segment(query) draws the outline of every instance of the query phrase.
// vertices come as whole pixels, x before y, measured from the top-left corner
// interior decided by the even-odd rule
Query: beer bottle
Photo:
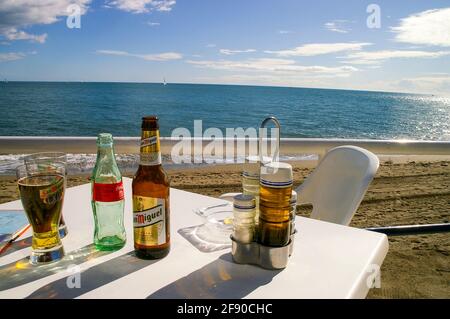
[[[155,259],[162,258],[168,254],[170,249],[170,208],[169,193],[170,187],[168,177],[161,164],[161,159],[158,118],[155,116],[148,116],[142,118],[142,131],[140,147],[140,160],[139,167],[133,179],[132,185],[133,203],[133,211],[134,245],[136,254],[139,258],[148,259]]]

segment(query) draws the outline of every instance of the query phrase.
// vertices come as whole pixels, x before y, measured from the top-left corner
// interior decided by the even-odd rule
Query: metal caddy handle
[[[272,161],[275,162],[279,160],[280,144],[281,127],[280,123],[276,117],[272,116],[270,116],[263,120],[263,121],[260,126],[259,135],[258,152],[261,165],[263,165],[264,162],[263,158],[262,146],[263,138],[262,131],[269,122],[273,122],[278,130],[277,135],[277,142],[275,148],[275,150],[273,154]]]

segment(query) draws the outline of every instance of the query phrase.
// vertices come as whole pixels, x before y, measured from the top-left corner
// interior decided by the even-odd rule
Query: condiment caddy
[[[244,164],[243,181],[250,176],[252,185],[251,192],[243,185],[244,193],[233,197],[233,232],[231,236],[233,261],[240,264],[250,264],[257,265],[263,268],[273,270],[285,268],[292,253],[295,236],[295,214],[297,195],[292,189],[293,177],[291,164],[278,162],[280,128],[278,120],[274,118],[268,118],[263,121],[261,128],[271,119],[278,127],[278,141],[272,161],[268,161],[260,154],[259,161]],[[255,186],[259,186],[259,191],[255,191]],[[260,135],[260,151],[262,141]],[[258,179],[259,185],[254,184]]]

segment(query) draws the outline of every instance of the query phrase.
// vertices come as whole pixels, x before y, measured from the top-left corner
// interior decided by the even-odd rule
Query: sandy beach
[[[366,227],[413,224],[442,223],[450,221],[450,157],[421,158],[405,157],[391,157],[382,159],[380,168],[350,226],[362,228]],[[368,298],[450,298],[450,233],[435,234],[389,237],[390,246],[388,254],[381,269],[381,288],[369,291]],[[226,192],[239,192],[241,186],[240,165],[215,165],[195,168],[168,170],[171,177],[171,186],[177,188],[211,196],[217,196]],[[17,199],[16,180],[11,177],[0,177],[0,203]],[[316,165],[315,161],[293,162],[295,186],[299,185]],[[88,182],[88,176],[69,176],[68,185],[73,186]],[[299,215],[308,216],[311,207],[298,207]]]

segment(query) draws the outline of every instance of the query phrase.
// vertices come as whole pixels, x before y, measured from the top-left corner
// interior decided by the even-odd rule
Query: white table
[[[131,179],[124,178],[126,199],[125,212],[125,224],[128,238],[126,246],[120,250],[112,253],[98,252],[92,248],[93,220],[90,202],[90,185],[86,184],[68,189],[66,194],[63,213],[70,233],[63,241],[67,256],[63,261],[50,265],[35,267],[27,264],[26,258],[30,253],[30,248],[12,249],[0,257],[0,298],[212,298],[364,298],[368,292],[368,278],[373,278],[388,252],[388,241],[386,235],[301,217],[297,218],[297,234],[293,253],[286,268],[281,271],[269,271],[250,265],[233,264],[229,249],[206,253],[199,250],[178,233],[179,229],[201,224],[201,219],[192,212],[194,208],[223,203],[221,200],[171,188],[171,251],[167,257],[156,261],[140,260],[133,255],[131,191]],[[14,201],[0,205],[0,209],[22,209],[20,201]],[[29,243],[30,230],[18,239]]]

